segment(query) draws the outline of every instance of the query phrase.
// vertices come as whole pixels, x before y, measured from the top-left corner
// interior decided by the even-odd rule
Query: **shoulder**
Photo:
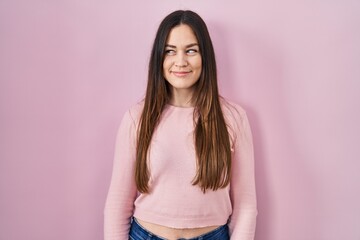
[[[136,121],[137,119],[138,121],[141,116],[144,106],[144,102],[143,100],[135,104],[128,109],[128,112],[135,121]]]
[[[237,139],[252,139],[250,126],[246,111],[242,106],[234,102],[223,99],[221,99],[221,105],[223,113],[229,132],[232,143],[233,147],[236,141],[238,143]]]
[[[220,102],[223,114],[228,124],[235,123],[240,123],[247,119],[247,117],[246,110],[239,104],[231,101],[224,98],[220,98]]]
[[[141,101],[133,105],[129,108],[127,110],[124,114],[123,119],[122,121],[137,125],[140,120],[140,119],[144,105],[144,101]]]

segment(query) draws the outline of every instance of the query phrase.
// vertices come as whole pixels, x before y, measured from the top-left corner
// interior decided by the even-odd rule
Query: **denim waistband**
[[[129,235],[129,239],[134,240],[166,240],[166,239],[156,235],[147,230],[140,225],[134,217],[131,224],[131,226]],[[207,233],[201,235],[197,237],[188,239],[183,238],[177,239],[180,240],[228,240],[229,238],[229,232],[228,225],[226,224],[224,225],[219,227]]]

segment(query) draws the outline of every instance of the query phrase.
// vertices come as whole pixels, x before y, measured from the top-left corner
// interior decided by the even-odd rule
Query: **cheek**
[[[163,68],[164,70],[168,70],[171,66],[171,60],[169,58],[165,58],[163,64]]]
[[[169,75],[169,70],[171,66],[170,62],[169,61],[169,60],[164,59],[163,66],[163,73],[162,73],[164,78],[167,79],[168,79]]]
[[[191,64],[193,67],[198,69],[199,67],[201,70],[202,64],[202,60],[200,56],[198,57],[197,57],[193,59],[192,58],[192,62]]]
[[[200,76],[202,71],[202,62],[201,57],[197,63],[196,67],[198,72],[198,76]]]
[[[201,70],[202,66],[202,61],[200,57],[199,63],[199,67]]]

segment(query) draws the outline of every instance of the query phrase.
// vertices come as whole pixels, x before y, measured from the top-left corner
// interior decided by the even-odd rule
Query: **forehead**
[[[183,24],[182,24],[175,27],[171,30],[167,39],[167,44],[174,45],[186,45],[196,43],[198,43],[198,41],[193,31],[190,26]]]

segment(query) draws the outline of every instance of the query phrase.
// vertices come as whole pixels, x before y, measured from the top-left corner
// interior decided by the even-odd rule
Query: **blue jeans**
[[[129,240],[167,240],[164,238],[162,238],[150,232],[145,229],[137,222],[135,218],[133,218],[131,225],[129,236]],[[188,239],[189,240],[228,240],[230,239],[228,226],[227,224],[216,228],[216,229],[204,234],[194,238]],[[182,238],[178,240],[187,240],[184,238]]]

